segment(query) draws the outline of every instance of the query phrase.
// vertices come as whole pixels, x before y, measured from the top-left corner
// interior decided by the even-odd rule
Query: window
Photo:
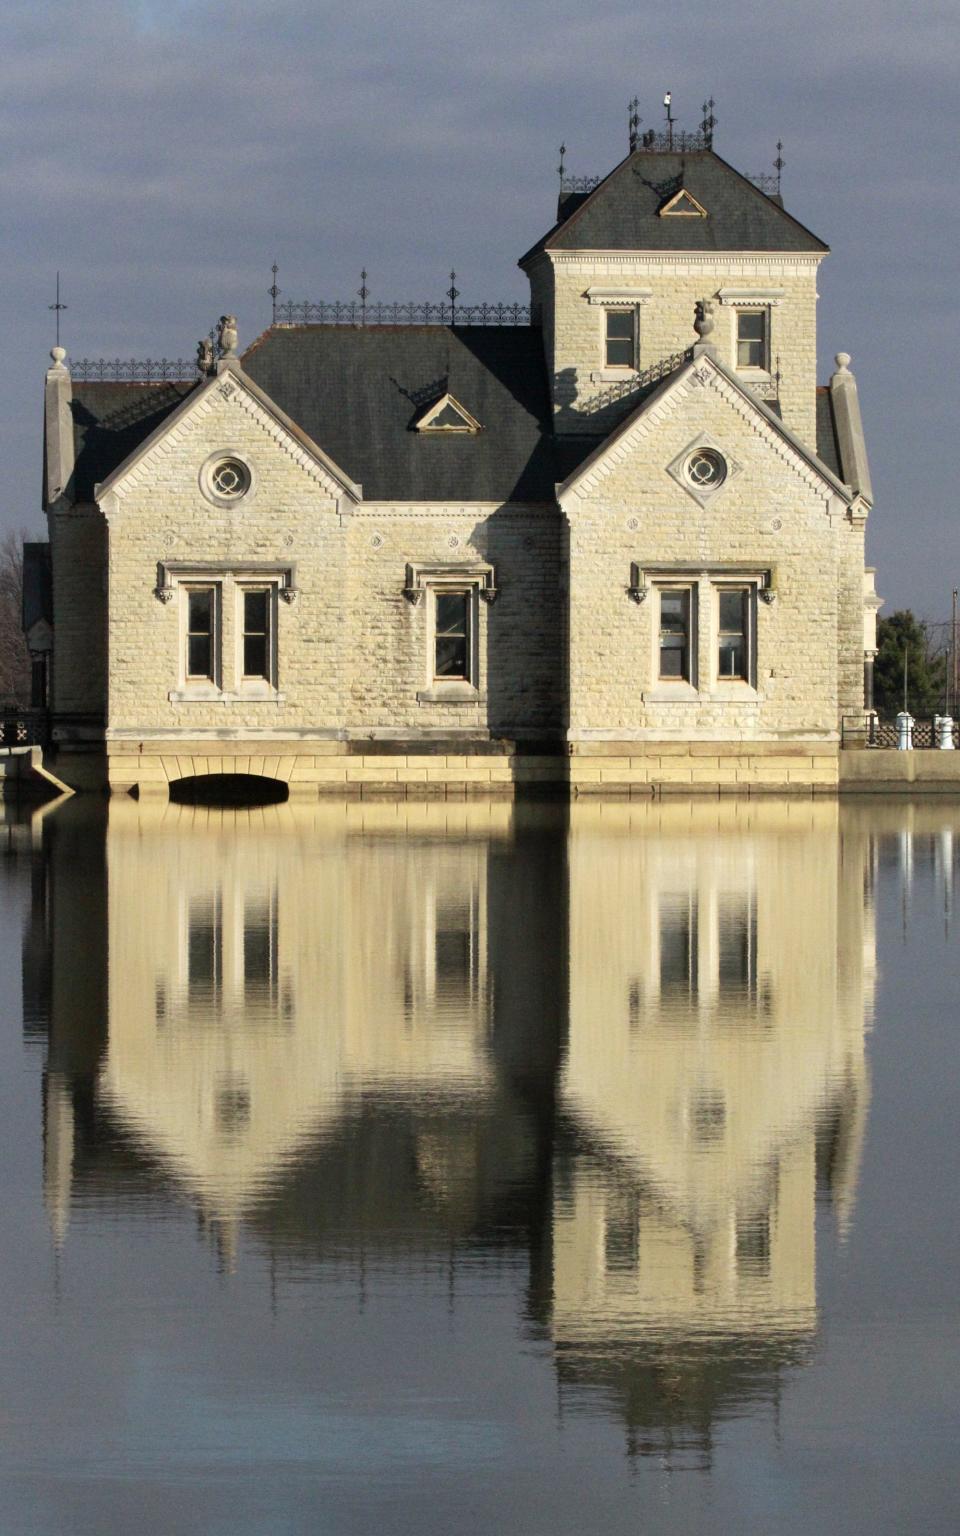
[[[273,613],[272,590],[267,587],[240,589],[242,658],[241,663],[241,681],[272,681],[273,628]]]
[[[435,607],[434,626],[434,681],[472,683],[472,590],[437,589],[434,594]]]
[[[190,899],[187,926],[187,991],[190,1004],[203,1006],[212,1002],[221,994],[223,975],[222,952],[222,923],[220,893],[217,891]]]
[[[217,589],[213,586],[203,587],[191,587],[186,589],[186,641],[185,674],[187,681],[215,682],[217,594]]]
[[[752,673],[752,639],[753,587],[721,587],[718,592],[718,650],[717,673],[719,681],[750,681]]]
[[[636,312],[632,309],[607,309],[605,313],[605,363],[606,367],[627,368],[636,368]]]
[[[727,469],[726,462],[722,455],[709,447],[701,447],[694,451],[686,461],[684,468],[687,478],[695,488],[712,490],[718,488],[726,478]]]
[[[737,313],[737,369],[766,369],[768,365],[768,311],[764,309],[739,309]]]
[[[691,633],[692,592],[690,588],[662,588],[659,593],[660,616],[659,621],[659,676],[661,680],[692,683]]]
[[[662,1001],[683,1001],[696,996],[698,987],[698,907],[686,892],[677,896],[665,894],[661,897],[659,911],[659,967],[660,995]]]

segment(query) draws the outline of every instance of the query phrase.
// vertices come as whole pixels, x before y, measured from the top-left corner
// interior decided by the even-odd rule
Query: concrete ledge
[[[840,790],[860,793],[899,794],[906,793],[951,793],[960,795],[960,751],[941,751],[934,749],[904,752],[891,749],[872,749],[844,751],[840,755]]]

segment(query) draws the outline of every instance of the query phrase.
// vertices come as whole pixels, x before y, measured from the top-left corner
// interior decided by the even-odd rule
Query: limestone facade
[[[375,362],[391,338],[372,327],[332,337],[275,326],[240,360],[232,341],[189,389],[154,403],[137,384],[109,397],[72,380],[60,349],[47,376],[46,471],[55,610],[51,713],[66,780],[164,795],[176,780],[234,771],[282,780],[296,795],[512,793],[519,784],[558,784],[576,793],[835,788],[840,720],[863,709],[865,602],[864,526],[872,499],[853,378],[841,353],[829,391],[816,391],[816,276],[825,248],[759,192],[766,222],[784,219],[784,249],[768,249],[697,249],[690,220],[676,218],[675,249],[577,248],[575,229],[561,250],[548,239],[525,261],[534,315],[525,369],[467,327],[409,328],[411,358],[454,345],[487,361],[417,385]],[[325,418],[323,400],[337,394],[333,346],[364,358],[369,376]],[[465,412],[447,435],[420,433],[430,389]],[[633,317],[631,366],[609,366],[609,311]],[[711,152],[704,164],[726,199],[719,239],[746,193]],[[758,362],[746,368],[737,316],[746,308],[764,331]],[[521,472],[496,473],[514,452]],[[584,205],[603,208],[604,182]],[[387,431],[399,394],[404,415]]]

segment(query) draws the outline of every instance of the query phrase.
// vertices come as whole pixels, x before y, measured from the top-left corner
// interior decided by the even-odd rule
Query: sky
[[[960,228],[956,162],[960,11],[955,0],[793,0],[779,8],[749,0],[673,0],[655,7],[628,0],[478,0],[352,0],[86,0],[82,8],[62,0],[6,1],[0,74],[2,311],[7,360],[0,383],[6,474],[0,526],[41,530],[42,380],[54,334],[55,272],[62,272],[62,339],[72,357],[189,357],[222,312],[238,315],[241,350],[269,324],[272,262],[285,300],[353,298],[365,266],[372,300],[440,300],[455,267],[463,303],[526,298],[517,258],[553,223],[560,141],[571,173],[604,174],[627,152],[627,102],[637,94],[645,127],[659,127],[667,88],[680,126],[697,127],[704,98],[715,97],[716,150],[745,173],[768,171],[783,139],[785,206],[833,248],[820,273],[819,380],[828,381],[836,351],[849,351],[859,384],[877,504],[868,524],[868,554],[887,613],[907,605],[930,620],[945,620],[960,572],[955,486],[957,299],[954,284]]]

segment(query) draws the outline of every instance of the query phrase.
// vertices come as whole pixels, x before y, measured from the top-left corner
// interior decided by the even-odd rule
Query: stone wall
[[[213,389],[109,499],[110,682],[109,734],[115,741],[159,734],[265,738],[463,731],[480,734],[558,729],[562,705],[560,566],[562,520],[556,507],[356,505],[297,456],[264,410],[240,387],[227,400]],[[466,577],[486,563],[493,566],[497,600],[476,602],[478,685],[449,700],[430,699],[430,596],[414,604],[404,595],[409,563]],[[237,583],[263,564],[278,564],[296,595],[276,605],[277,649],[276,686],[254,690],[237,679],[239,649]],[[219,631],[222,669],[218,688],[191,689],[181,676],[184,645],[184,573],[205,565],[224,571]],[[253,489],[233,506],[212,506],[199,489],[201,467],[219,450],[249,461],[254,476]],[[181,573],[181,587],[163,591],[163,570]]]
[[[785,425],[815,448],[816,324],[816,282],[819,257],[790,255],[763,257],[740,253],[719,253],[710,256],[639,253],[556,252],[539,257],[530,270],[531,300],[541,306],[548,359],[551,339],[555,345],[552,384],[558,431],[604,433],[623,417],[622,370],[604,369],[604,306],[586,298],[590,286],[639,292],[639,375],[697,342],[693,324],[697,300],[715,298],[714,327],[710,339],[729,368],[736,369],[736,308],[718,299],[720,289],[782,290],[782,296],[770,303],[770,371],[781,370],[779,397]],[[549,263],[550,276],[542,268]]]
[[[56,645],[51,681],[51,705],[56,728],[56,716],[88,717],[87,728],[101,728],[106,710],[106,528],[101,514],[95,507],[81,507],[74,510],[59,509],[49,516],[53,591],[56,617]]]
[[[690,371],[562,498],[570,523],[570,734],[573,739],[724,741],[836,739],[841,699],[838,693],[838,634],[848,650],[850,677],[861,664],[862,642],[853,617],[862,629],[862,597],[853,598],[854,570],[862,584],[862,533],[845,520],[841,500],[789,445],[748,406],[722,375],[705,363],[700,377]],[[772,600],[755,602],[756,657],[752,684],[718,679],[715,580],[757,574]],[[691,582],[699,597],[694,637],[697,662],[695,684],[669,685],[659,679],[659,582],[676,578]],[[705,431],[719,447],[728,463],[727,482],[702,507],[666,470]],[[638,603],[629,592],[632,567],[638,568],[648,596]]]

